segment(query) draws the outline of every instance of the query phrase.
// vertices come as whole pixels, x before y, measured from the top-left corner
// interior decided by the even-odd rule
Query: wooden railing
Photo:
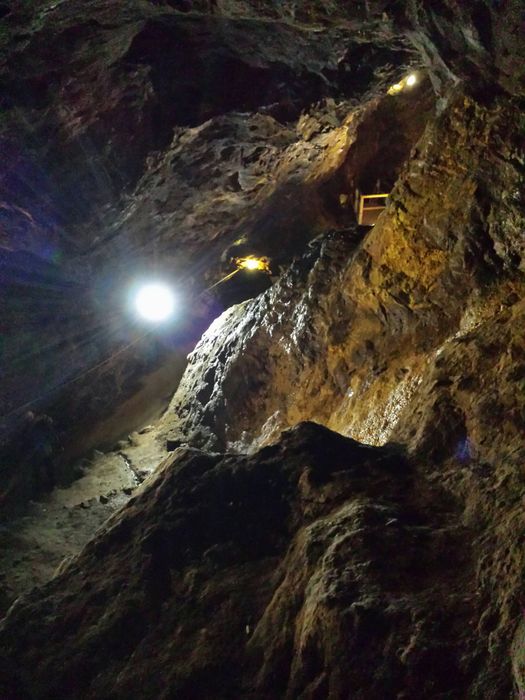
[[[386,208],[386,201],[390,194],[373,194],[369,195],[360,195],[358,215],[358,225],[373,226],[376,222],[380,214]],[[368,200],[383,200],[383,204],[379,205],[365,206]]]

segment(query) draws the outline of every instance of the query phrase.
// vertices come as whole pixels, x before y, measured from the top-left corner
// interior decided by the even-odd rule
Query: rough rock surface
[[[335,135],[352,105],[375,94],[413,65],[426,62],[434,84],[444,96],[452,81],[468,80],[468,89],[485,101],[500,93],[523,97],[522,20],[520,1],[463,3],[445,2],[436,7],[416,2],[356,2],[209,0],[55,2],[14,0],[1,4],[0,64],[1,102],[0,139],[5,167],[0,174],[0,266],[7,282],[0,292],[7,316],[1,327],[0,354],[11,369],[2,387],[0,438],[11,435],[28,405],[52,411],[67,436],[83,419],[88,423],[109,417],[116,406],[138,391],[137,379],[165,363],[164,337],[159,344],[144,338],[122,312],[119,291],[136,272],[183,271],[183,287],[199,292],[205,279],[219,279],[221,257],[228,264],[232,244],[266,247],[288,262],[300,241],[341,220],[332,208],[339,192],[325,190],[331,167],[337,165],[328,145],[345,146],[329,136],[305,146],[298,138],[294,152],[277,154],[275,148],[293,142],[293,125],[303,110]],[[21,253],[26,256],[21,269],[49,265],[46,304],[19,274]],[[212,314],[204,309],[200,325],[166,341],[168,345],[193,343]],[[325,177],[314,174],[298,162],[325,148]],[[239,112],[262,128],[261,136],[240,134]],[[24,312],[22,300],[33,310],[17,327],[10,317]],[[52,360],[56,352],[63,353],[60,372]],[[330,98],[317,116],[314,103]],[[202,151],[194,160],[184,146]],[[193,183],[190,202],[184,179]],[[255,203],[255,215],[246,216]]]
[[[154,427],[150,425],[120,441],[111,452],[103,453],[95,450],[91,456],[75,462],[73,467],[74,479],[69,485],[53,489],[50,493],[43,494],[35,501],[19,504],[16,510],[7,513],[2,509],[0,520],[0,617],[2,617],[15,599],[32,588],[46,583],[67,560],[76,556],[110,515],[125,505],[135,490],[157,467],[164,456],[164,445],[158,439]]]
[[[334,21],[343,16],[337,3],[330,10],[284,3],[165,3],[146,0],[30,3],[14,0],[5,9],[0,37],[0,82],[2,89],[0,141],[5,166],[0,172],[0,270],[3,281],[0,302],[5,310],[0,331],[0,356],[9,369],[0,393],[0,443],[16,434],[27,408],[50,412],[70,447],[80,439],[84,445],[95,421],[108,420],[117,406],[139,392],[141,378],[166,364],[174,346],[184,355],[218,311],[195,298],[203,288],[231,270],[231,256],[247,251],[274,255],[286,263],[307,238],[345,218],[334,204],[339,194],[324,187],[337,170],[348,144],[346,120],[359,105],[375,98],[416,59],[409,42],[390,23]],[[180,329],[152,337],[129,316],[124,293],[136,280],[163,274],[177,281],[193,318],[180,320]]]
[[[142,698],[256,697],[261,698],[383,698],[464,697],[477,679],[491,678],[489,698],[503,697],[509,682],[499,663],[493,668],[479,639],[471,634],[483,604],[476,590],[474,573],[480,554],[455,502],[436,484],[427,483],[396,447],[366,447],[315,424],[302,424],[284,435],[281,442],[252,456],[221,455],[183,448],[166,460],[156,475],[148,480],[121,513],[112,518],[76,560],[48,584],[14,605],[0,629],[5,663],[14,671],[11,681],[29,697]]]
[[[483,638],[488,677],[497,671],[510,677],[510,655],[514,631],[520,618],[520,597],[524,573],[523,530],[525,399],[523,380],[525,290],[523,276],[524,212],[523,193],[524,135],[506,99],[487,109],[459,95],[427,130],[392,195],[392,203],[373,230],[363,238],[355,229],[323,238],[273,288],[260,297],[230,310],[213,324],[193,353],[187,370],[163,423],[170,439],[221,449],[248,451],[273,442],[281,430],[302,420],[315,420],[353,438],[380,445],[391,439],[405,444],[433,483],[439,483],[456,505],[461,523],[475,535],[468,545],[484,552],[470,571],[483,607],[468,622],[473,645]],[[487,680],[469,687],[469,697],[505,697],[502,686]],[[523,685],[523,662],[514,662],[520,689]],[[521,658],[522,640],[514,645],[513,657]]]
[[[414,392],[432,391],[463,403],[471,396],[479,414],[487,369],[476,366],[490,361],[482,347],[493,346],[491,370],[502,375],[491,393],[501,392],[503,401],[514,405],[503,410],[519,436],[522,425],[513,421],[522,414],[523,396],[510,391],[502,380],[506,372],[516,372],[522,338],[524,247],[523,159],[525,136],[514,113],[504,103],[488,110],[458,95],[436,123],[429,126],[391,196],[391,205],[368,235],[351,228],[320,240],[265,295],[232,309],[215,321],[197,346],[169,410],[177,417],[177,429],[188,438],[198,426],[212,436],[211,443],[221,449],[240,441],[244,446],[275,427],[277,431],[302,419],[314,419],[344,433],[379,445],[394,434],[405,408],[410,414]],[[462,372],[441,372],[451,382],[421,387],[424,379],[435,374],[457,346],[455,354],[470,357],[470,385],[460,382]],[[485,336],[474,355],[466,339]],[[477,427],[479,440],[485,432]]]
[[[107,3],[42,3],[36,14],[17,1],[6,25],[0,77],[7,79],[2,131],[14,167],[5,174],[3,257],[16,273],[5,296],[12,303],[28,282],[15,276],[27,256],[60,298],[97,268],[94,297],[102,306],[112,298],[108,277],[113,259],[121,271],[144,255],[153,270],[172,265],[181,244],[189,299],[225,271],[234,252],[267,246],[278,262],[296,261],[268,291],[219,317],[195,348],[182,382],[158,428],[162,439],[181,446],[54,579],[17,600],[0,626],[0,691],[11,698],[325,698],[498,699],[525,693],[523,586],[525,567],[523,540],[525,397],[525,265],[523,9],[519,1],[462,3],[378,2],[281,2],[240,0]],[[141,344],[115,318],[110,348],[120,348],[115,361],[81,390],[65,392],[59,405],[66,420],[106,414],[113,397],[121,399],[152,364],[143,356],[148,348],[161,359],[170,336]],[[340,201],[363,176],[373,181],[385,168],[396,182],[388,207],[370,233],[357,228]],[[56,218],[55,200],[46,196],[34,211],[19,172],[34,174],[32,157],[52,165],[73,210]],[[412,97],[385,95],[387,83],[423,61],[439,98],[434,112],[424,81]],[[69,256],[59,282],[42,261],[40,231],[54,246],[66,230],[74,234],[58,251]],[[104,334],[101,324],[65,305],[62,318]],[[231,66],[239,80],[220,90],[211,66]],[[75,61],[63,72],[48,47],[50,37]],[[31,157],[17,157],[20,133],[31,135]],[[28,391],[13,365],[12,393]],[[180,86],[168,79],[171,65],[179,69]],[[131,340],[134,362],[120,356]],[[27,178],[48,194],[48,181]],[[53,317],[45,307],[36,325]],[[189,262],[205,252],[202,268]],[[211,310],[194,310],[202,321]],[[7,321],[18,318],[15,302]]]

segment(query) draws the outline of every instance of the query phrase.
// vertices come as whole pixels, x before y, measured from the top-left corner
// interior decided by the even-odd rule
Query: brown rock
[[[14,687],[25,688],[32,697],[259,697],[395,697],[404,691],[407,697],[464,696],[479,673],[480,639],[473,644],[471,621],[479,615],[472,571],[477,549],[463,546],[473,538],[439,488],[414,483],[414,470],[398,449],[366,447],[313,424],[303,424],[284,435],[281,442],[252,456],[212,455],[189,449],[164,463],[159,473],[63,572],[43,588],[22,599],[11,610],[1,628],[3,660],[11,665]]]

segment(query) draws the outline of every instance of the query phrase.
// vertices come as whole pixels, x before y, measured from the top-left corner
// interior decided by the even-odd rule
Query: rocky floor
[[[477,545],[457,506],[438,484],[432,486],[398,447],[368,447],[309,422],[284,433],[279,443],[249,455],[210,453],[187,447],[176,450],[63,570],[44,586],[19,599],[0,624],[0,697],[18,698],[211,699],[251,698],[259,700],[373,699],[402,700],[509,697],[509,669],[490,659],[483,636],[473,635],[473,626],[485,607],[473,570],[487,558],[487,547]],[[342,653],[351,661],[340,671]]]
[[[153,426],[146,426],[142,430],[132,433],[126,441],[120,441],[113,451],[105,453],[95,451],[91,460],[83,460],[76,469],[84,474],[67,487],[57,488],[37,501],[31,501],[16,517],[0,522],[0,616],[5,612],[15,598],[34,587],[47,583],[68,559],[78,554],[108,517],[125,504],[138,486],[154,471],[163,455],[163,447]]]

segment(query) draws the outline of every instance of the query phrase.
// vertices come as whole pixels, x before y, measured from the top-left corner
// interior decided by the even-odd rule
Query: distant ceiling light
[[[418,81],[418,77],[416,73],[412,73],[405,77],[400,82],[393,85],[388,89],[388,95],[394,95],[403,91],[407,87],[413,87]]]
[[[135,307],[139,315],[146,320],[152,322],[160,322],[166,320],[173,315],[175,304],[175,298],[173,292],[167,285],[160,283],[151,283],[143,286],[139,289],[135,298]]]
[[[252,259],[247,259],[241,263],[241,267],[245,269],[252,270],[256,270],[261,269],[261,266],[258,260]]]
[[[259,258],[252,256],[247,256],[249,257],[235,259],[236,264],[239,269],[243,269],[251,271],[264,271],[269,272],[269,262],[267,258]]]

